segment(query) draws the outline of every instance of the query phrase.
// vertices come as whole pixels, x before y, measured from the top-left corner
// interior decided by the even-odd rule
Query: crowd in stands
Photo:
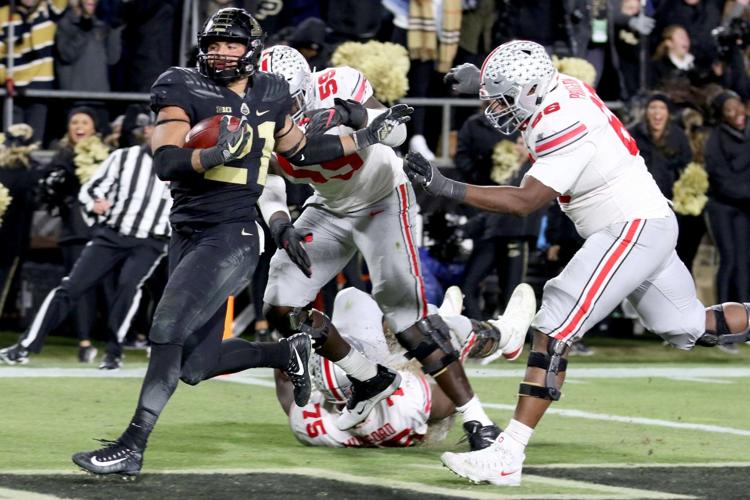
[[[750,38],[750,0],[276,0],[196,0],[196,4],[174,0],[16,0],[12,18],[8,2],[0,2],[0,83],[14,95],[13,121],[30,125],[24,132],[5,130],[6,146],[25,147],[36,142],[55,151],[53,162],[37,175],[50,185],[49,173],[61,165],[72,173],[75,144],[96,134],[112,149],[133,145],[130,135],[147,109],[88,99],[63,101],[26,97],[25,89],[53,89],[100,92],[147,92],[160,73],[188,57],[195,29],[183,30],[185,20],[199,24],[217,9],[232,5],[252,11],[268,34],[267,46],[283,42],[301,51],[313,69],[327,67],[334,49],[343,42],[376,40],[401,44],[409,50],[408,97],[449,97],[451,91],[441,78],[451,67],[468,61],[479,66],[493,48],[510,39],[529,39],[539,43],[557,57],[586,59],[595,71],[591,84],[603,99],[621,103],[615,110],[627,125],[663,194],[674,201],[680,227],[678,254],[690,269],[707,230],[720,255],[715,302],[750,301],[750,133],[746,121],[750,84],[748,61]],[[582,242],[556,206],[525,219],[457,210],[468,222],[457,229],[460,238],[474,240],[461,275],[469,316],[485,317],[502,308],[505,296],[526,277],[529,258],[543,238],[544,262],[553,267],[564,265]],[[517,184],[529,167],[522,142],[501,136],[480,114],[455,111],[452,126],[457,132],[451,150],[455,168],[448,174],[474,184]],[[428,107],[417,107],[410,124],[409,147],[432,159],[439,144],[439,124]],[[6,162],[0,166],[0,182],[11,188],[13,199],[31,201],[28,164]],[[68,270],[88,232],[67,219],[60,243]],[[23,211],[9,211],[0,230],[0,241],[11,241],[10,235],[28,234],[28,218]],[[499,304],[482,299],[480,284],[494,268],[498,276]],[[27,243],[7,247],[0,257],[0,285]],[[12,74],[8,58],[11,23],[14,31]],[[88,327],[77,327],[83,348],[88,345]],[[60,215],[77,212],[57,203]],[[81,187],[73,174],[70,193]],[[358,281],[360,271],[354,266],[350,281]]]

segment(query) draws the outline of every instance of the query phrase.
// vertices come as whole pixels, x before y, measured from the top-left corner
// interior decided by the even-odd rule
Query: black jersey
[[[253,220],[256,215],[255,205],[265,183],[270,156],[274,147],[276,133],[283,128],[286,117],[291,109],[292,101],[286,80],[277,75],[257,72],[252,76],[245,97],[241,96],[224,86],[218,85],[194,69],[173,67],[162,74],[153,85],[151,90],[151,106],[155,113],[165,106],[176,106],[182,108],[189,117],[191,127],[202,120],[218,114],[224,114],[246,119],[252,130],[252,149],[246,157],[213,168],[202,174],[197,173],[170,183],[173,205],[169,220],[174,224],[206,225],[227,222],[239,222]]]

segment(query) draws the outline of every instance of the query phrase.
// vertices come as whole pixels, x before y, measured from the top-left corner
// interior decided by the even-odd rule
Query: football
[[[228,129],[233,132],[237,127],[241,120],[235,116],[219,114],[200,121],[188,132],[184,146],[186,148],[209,148],[214,146],[217,142],[220,129],[220,122],[225,116],[229,116],[230,120]]]

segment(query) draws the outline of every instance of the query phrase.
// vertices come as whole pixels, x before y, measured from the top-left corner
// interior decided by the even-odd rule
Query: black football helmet
[[[212,15],[206,22],[198,35],[199,50],[197,67],[201,74],[220,84],[225,85],[237,79],[246,77],[251,75],[256,71],[263,46],[264,33],[260,25],[246,10],[237,8],[222,8]],[[212,55],[208,56],[208,48],[210,44],[217,41],[229,41],[241,43],[246,46],[246,52],[242,57]],[[218,70],[209,64],[209,60],[213,63],[218,61],[235,62],[231,67]]]

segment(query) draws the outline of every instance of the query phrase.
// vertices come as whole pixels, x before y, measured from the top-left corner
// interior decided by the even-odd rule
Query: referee
[[[170,229],[168,218],[171,206],[171,198],[167,184],[159,180],[153,168],[151,152],[148,146],[154,125],[147,119],[140,131],[141,144],[114,151],[79,192],[79,199],[90,221],[95,223],[92,239],[87,245],[68,276],[64,277],[59,286],[49,293],[38,310],[31,325],[15,345],[0,350],[0,361],[10,364],[26,364],[30,352],[40,352],[47,335],[64,321],[82,295],[97,285],[110,273],[119,270],[116,292],[111,302],[107,326],[109,338],[106,354],[99,369],[118,369],[121,365],[122,343],[139,304],[142,286],[165,255]]]

